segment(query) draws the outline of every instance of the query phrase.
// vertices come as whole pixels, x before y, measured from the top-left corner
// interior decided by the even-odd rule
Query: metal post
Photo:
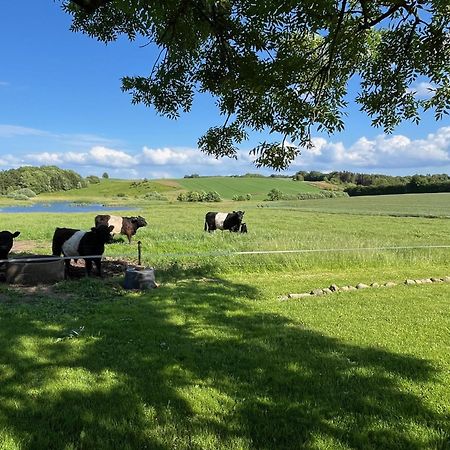
[[[141,265],[141,241],[138,241],[138,265]]]

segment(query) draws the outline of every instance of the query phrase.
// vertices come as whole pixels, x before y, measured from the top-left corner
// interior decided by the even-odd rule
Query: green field
[[[446,193],[428,194],[423,194],[384,195],[378,196],[367,196],[317,200],[291,201],[282,201],[264,206],[286,209],[299,209],[303,211],[310,211],[325,212],[343,214],[359,214],[378,215],[432,217],[450,217],[450,193]]]
[[[278,189],[287,194],[295,194],[307,192],[318,192],[321,190],[310,183],[295,181],[291,179],[275,178],[245,177],[202,177],[200,178],[189,178],[176,180],[183,188],[189,191],[216,191],[225,199],[231,199],[235,194],[240,195],[251,194],[253,200],[262,200],[266,198],[268,192],[272,189]]]
[[[137,239],[142,240],[144,262],[155,267],[160,288],[147,292],[129,292],[120,287],[121,278],[72,280],[40,288],[0,287],[0,449],[258,449],[450,449],[450,351],[450,283],[437,283],[405,286],[404,279],[449,276],[449,248],[418,248],[433,245],[450,246],[450,220],[445,217],[446,194],[413,195],[288,202],[224,202],[217,204],[190,204],[175,202],[138,202],[135,212],[147,218],[149,226],[140,230],[131,245],[120,241],[106,247],[107,258],[137,260]],[[49,253],[54,226],[90,228],[95,214],[46,214],[2,214],[2,228],[22,231],[17,241],[40,253]],[[227,211],[244,208],[248,235],[225,232],[205,233],[202,226],[207,210]],[[321,287],[389,281],[399,283],[393,288],[374,288],[280,302],[280,297]],[[301,250],[305,253],[233,255],[235,251],[284,250]],[[111,196],[119,191],[114,182],[109,180]]]
[[[320,192],[319,188],[310,183],[294,181],[290,179],[254,177],[203,177],[190,179],[168,179],[141,181],[120,180],[112,179],[102,179],[99,184],[91,184],[84,188],[61,192],[41,194],[35,201],[68,200],[104,202],[113,203],[123,202],[124,199],[141,201],[148,192],[159,192],[171,201],[175,200],[179,193],[185,191],[217,191],[224,200],[231,200],[234,195],[240,195],[251,194],[254,200],[262,200],[266,199],[268,192],[273,189],[278,189],[287,194],[295,194],[307,192]],[[7,199],[2,200],[6,203],[12,203]]]

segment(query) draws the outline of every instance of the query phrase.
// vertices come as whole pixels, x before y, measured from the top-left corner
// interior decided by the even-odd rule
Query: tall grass
[[[257,272],[295,270],[301,272],[316,273],[340,270],[349,273],[396,271],[407,273],[430,271],[434,273],[445,270],[450,249],[391,249],[387,247],[409,247],[449,245],[450,220],[446,219],[428,218],[395,217],[317,213],[299,210],[284,211],[271,208],[258,208],[256,202],[247,202],[241,207],[246,209],[245,220],[249,228],[249,234],[243,234],[218,231],[209,233],[203,231],[205,213],[212,206],[192,204],[180,204],[152,205],[126,214],[142,214],[149,223],[148,227],[139,229],[131,245],[126,244],[125,239],[107,247],[105,255],[126,257],[135,261],[137,257],[137,240],[142,241],[143,259],[145,263],[166,271],[174,267],[178,270],[188,270],[206,265],[214,267],[217,273]],[[88,230],[94,223],[94,214],[78,214],[3,214],[2,219],[4,229],[19,229],[22,233],[19,240],[39,240],[40,252],[50,251],[52,234],[56,226],[65,226]],[[299,253],[262,255],[233,255],[234,252],[269,251],[299,250]],[[226,210],[235,203],[220,205]]]
[[[217,449],[222,450],[279,449],[449,449],[450,365],[448,346],[450,284],[442,283],[342,292],[327,296],[280,302],[279,295],[330,285],[448,275],[448,249],[372,250],[363,249],[390,246],[449,245],[450,220],[442,218],[396,217],[261,208],[257,202],[222,203],[220,210],[246,209],[245,218],[250,233],[203,232],[204,215],[212,205],[143,203],[134,213],[144,215],[150,225],[139,230],[130,246],[125,240],[107,246],[106,256],[137,258],[137,240],[142,240],[144,263],[155,266],[160,288],[136,293],[124,290],[118,280],[85,279],[63,282],[51,287],[25,289],[0,285],[0,450],[49,449]],[[96,214],[31,214],[3,214],[1,228],[21,231],[18,241],[34,241],[41,253],[49,252],[55,226],[89,229]],[[279,255],[231,255],[233,251],[311,249],[319,252]]]

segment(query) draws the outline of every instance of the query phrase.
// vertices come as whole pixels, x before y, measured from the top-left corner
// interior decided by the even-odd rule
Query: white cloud
[[[11,125],[4,124],[0,124],[0,138],[13,138],[19,136],[48,136],[51,134],[47,132],[42,130],[27,127]]]
[[[142,163],[146,164],[165,165],[187,165],[185,164],[194,165],[213,165],[213,166],[221,164],[222,161],[206,155],[197,149],[189,148],[179,148],[175,149],[166,147],[167,148],[157,148],[155,149],[144,146],[142,150],[141,159]]]
[[[13,155],[7,154],[6,155],[2,155],[2,158],[0,158],[0,166],[8,168],[11,167],[15,167],[19,165],[20,165],[20,160]]]
[[[123,151],[111,149],[103,146],[94,146],[89,152],[88,160],[92,163],[108,167],[129,167],[139,164],[136,158]]]
[[[88,159],[88,155],[89,154],[85,153],[68,152],[61,155],[64,157],[64,161],[68,163],[73,163],[81,165],[86,164]]]
[[[336,143],[320,138],[313,138],[314,146],[310,149],[302,149],[302,155],[296,158],[293,167],[312,168],[327,170],[345,169],[349,170],[394,169],[402,169],[426,167],[437,167],[450,165],[450,127],[443,127],[435,133],[429,135],[424,139],[412,140],[406,136],[400,135],[380,135],[372,139],[363,136],[347,149],[341,141]]]
[[[42,165],[55,165],[63,163],[62,154],[55,153],[43,152],[44,153],[32,154],[28,154],[23,157],[27,162],[36,163]]]
[[[238,160],[226,158],[216,159],[206,155],[196,148],[152,148],[145,146],[137,153],[122,150],[114,146],[102,145],[93,145],[86,148],[87,142],[97,137],[85,135],[86,139],[78,148],[59,143],[61,150],[56,151],[50,146],[39,152],[26,151],[22,156],[20,152],[10,153],[2,152],[0,156],[0,167],[5,168],[23,165],[36,165],[49,164],[72,169],[87,174],[105,171],[120,177],[174,178],[193,173],[204,175],[229,175],[255,171],[269,174],[274,172],[269,169],[256,169],[252,162],[255,157],[244,150],[238,150]],[[406,172],[450,171],[450,126],[443,127],[421,139],[412,139],[402,134],[386,135],[382,134],[374,137],[363,136],[349,145],[321,137],[313,137],[311,148],[304,148],[288,170],[289,174],[298,169],[327,171],[336,170],[348,170],[364,172],[378,171],[392,173]],[[24,127],[0,125],[0,137],[10,136],[31,136],[32,146],[36,136],[46,132]]]
[[[429,82],[426,82],[422,81],[424,82],[419,82],[414,85],[413,85],[406,91],[414,93],[416,97],[421,98],[423,99],[432,97],[434,89],[435,91],[437,86]]]

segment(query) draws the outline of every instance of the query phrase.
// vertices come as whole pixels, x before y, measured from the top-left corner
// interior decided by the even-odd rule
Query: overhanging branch
[[[101,7],[104,6],[112,1],[113,0],[71,0],[72,3],[75,4],[84,11],[89,14],[91,14]]]

